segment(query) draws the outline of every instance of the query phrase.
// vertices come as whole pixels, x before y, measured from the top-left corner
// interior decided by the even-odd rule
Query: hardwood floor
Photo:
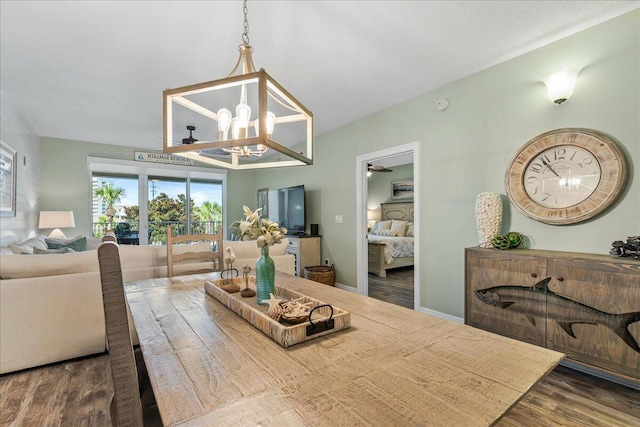
[[[108,355],[102,355],[78,359],[0,376],[0,426],[14,427],[85,426],[89,427],[100,426],[110,426],[111,422],[108,408],[111,399],[113,387],[108,369]]]
[[[110,426],[108,405],[112,391],[112,386],[107,367],[108,360],[106,354],[0,376],[0,427]],[[537,385],[496,424],[500,427],[569,427],[621,427],[640,426],[640,391],[629,388],[564,367],[558,367]],[[370,420],[371,425],[376,425],[376,420]]]
[[[414,270],[413,266],[409,266],[388,270],[386,278],[381,278],[373,274],[368,274],[368,282],[369,291],[368,296],[384,301],[412,309],[414,308]]]

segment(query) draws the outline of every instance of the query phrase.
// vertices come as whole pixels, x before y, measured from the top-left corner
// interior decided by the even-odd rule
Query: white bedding
[[[408,257],[414,257],[414,237],[398,237],[384,236],[369,234],[368,237],[368,241],[372,243],[384,243],[385,247],[384,252],[386,264],[391,264],[395,258]]]

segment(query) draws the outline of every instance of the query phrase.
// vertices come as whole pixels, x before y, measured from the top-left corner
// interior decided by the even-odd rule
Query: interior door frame
[[[356,161],[356,212],[357,286],[357,293],[368,296],[368,263],[367,236],[367,211],[368,189],[367,167],[369,163],[373,163],[385,158],[406,154],[411,154],[413,158],[414,204],[414,234],[415,238],[414,247],[414,310],[418,310],[420,306],[420,228],[420,201],[419,142],[415,141],[410,143],[386,149],[357,156]]]

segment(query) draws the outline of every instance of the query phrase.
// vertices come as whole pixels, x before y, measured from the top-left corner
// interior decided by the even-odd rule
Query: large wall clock
[[[547,132],[537,136],[529,141],[518,151],[508,167],[505,179],[505,185],[509,199],[519,211],[528,217],[544,223],[557,225],[577,223],[589,219],[602,212],[613,203],[623,190],[626,182],[627,170],[623,154],[610,137],[594,130],[573,128],[566,128]]]

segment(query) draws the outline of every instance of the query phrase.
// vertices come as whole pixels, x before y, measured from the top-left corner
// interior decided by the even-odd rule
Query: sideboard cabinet
[[[467,248],[465,254],[465,324],[565,353],[568,359],[635,381],[640,381],[640,262],[629,258],[614,258],[604,255],[521,249],[507,250]]]
[[[296,276],[304,277],[304,269],[308,266],[316,266],[321,265],[321,236],[287,236],[289,240],[289,244],[287,248],[287,253],[295,256],[295,266]]]

